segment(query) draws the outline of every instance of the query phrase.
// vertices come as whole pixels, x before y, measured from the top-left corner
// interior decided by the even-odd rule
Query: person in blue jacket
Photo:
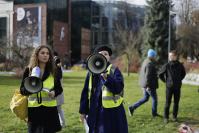
[[[112,54],[112,49],[106,46],[101,46],[95,49],[95,53],[99,53],[105,56],[108,62],[107,71],[108,72],[97,75],[94,75],[89,72],[87,74],[83,90],[82,91],[80,102],[80,107],[79,111],[80,115],[80,119],[83,123],[85,119],[86,120],[89,128],[89,133],[128,133],[128,128],[126,116],[125,111],[123,105],[123,97],[124,85],[123,78],[122,74],[119,69],[115,67],[109,62],[110,61],[110,57]]]

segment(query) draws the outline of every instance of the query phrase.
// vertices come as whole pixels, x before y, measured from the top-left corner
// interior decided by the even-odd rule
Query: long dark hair
[[[49,52],[49,59],[47,63],[46,64],[46,68],[44,68],[50,71],[48,72],[51,72],[54,76],[54,69],[53,56],[51,48],[47,45],[41,45],[37,47],[36,47],[33,52],[30,58],[29,64],[28,67],[31,72],[33,68],[39,65],[38,56],[39,51],[44,48],[47,48]]]

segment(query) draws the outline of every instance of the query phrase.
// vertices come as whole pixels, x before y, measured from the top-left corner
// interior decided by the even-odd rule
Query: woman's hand
[[[84,123],[84,119],[86,119],[86,115],[84,114],[80,114],[80,122],[83,123]]]
[[[107,73],[101,73],[101,77],[102,76],[104,80],[107,80],[107,75],[108,77]]]
[[[49,97],[54,98],[55,96],[55,92],[53,91],[51,91],[48,93]]]

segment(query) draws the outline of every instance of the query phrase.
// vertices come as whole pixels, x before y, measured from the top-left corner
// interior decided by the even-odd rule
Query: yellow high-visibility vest
[[[112,108],[117,107],[121,105],[123,101],[123,97],[124,96],[120,95],[124,92],[121,92],[121,94],[119,94],[114,95],[113,93],[109,91],[105,85],[103,85],[102,88],[102,106],[105,108]],[[115,68],[111,66],[113,65],[111,64],[110,64],[107,69],[107,74],[114,74],[114,72]],[[92,77],[90,74],[89,81],[89,93],[88,95],[90,100],[91,91],[92,87]]]
[[[34,94],[30,95],[28,98],[28,107],[38,107],[42,105],[48,107],[52,107],[57,106],[57,103],[55,98],[52,98],[48,96],[48,92],[44,91],[41,91],[41,92]],[[51,73],[48,78],[43,82],[43,88],[47,89],[49,92],[54,86],[54,78]],[[41,103],[38,102],[38,98],[41,99]]]

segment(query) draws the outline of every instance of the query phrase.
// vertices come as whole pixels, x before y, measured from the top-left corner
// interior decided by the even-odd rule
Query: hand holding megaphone
[[[49,97],[54,98],[55,94],[55,92],[53,91],[49,91],[48,89],[44,88],[42,88],[42,91],[47,92]]]
[[[48,93],[49,97],[54,98],[55,96],[55,92],[53,91],[51,91]]]
[[[105,72],[100,74],[102,75],[100,76],[102,76],[104,80],[108,80],[107,79],[108,74]]]

